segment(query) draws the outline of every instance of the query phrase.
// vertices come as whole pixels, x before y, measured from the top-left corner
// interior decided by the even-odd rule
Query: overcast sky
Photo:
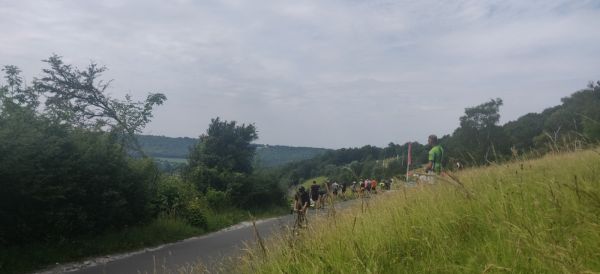
[[[336,148],[417,141],[424,143],[429,134],[448,135],[457,127],[465,108],[499,97],[505,100],[501,112],[503,123],[560,103],[561,98],[585,87],[589,80],[600,80],[600,1],[547,0],[479,1],[420,0],[416,1],[342,0],[285,1],[279,0],[174,1],[124,0],[98,1],[0,1],[0,65],[12,64],[21,68],[28,81],[39,75],[44,64],[40,61],[55,53],[81,68],[93,61],[108,67],[103,79],[115,79],[109,94],[121,98],[128,93],[141,100],[149,92],[163,92],[168,98],[166,104],[156,109],[154,119],[144,131],[149,134],[177,137],[196,137],[205,131],[211,119],[218,116],[243,123],[254,123],[260,132],[257,143]]]

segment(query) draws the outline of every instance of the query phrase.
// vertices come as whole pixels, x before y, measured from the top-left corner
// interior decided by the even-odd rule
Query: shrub
[[[220,191],[215,190],[209,187],[205,195],[205,198],[208,204],[212,209],[221,210],[231,205],[229,197],[226,192]]]
[[[158,172],[150,160],[131,160],[113,136],[105,133],[74,129],[65,125],[57,124],[28,112],[15,112],[0,117],[0,197],[0,243],[10,244],[49,240],[59,238],[70,238],[78,235],[103,231],[112,227],[116,228],[145,221],[154,215],[151,205],[152,192]]]
[[[172,214],[178,214],[183,212],[188,204],[199,195],[194,186],[177,176],[162,176],[158,182],[154,202],[155,207],[157,211]]]
[[[234,205],[241,208],[262,208],[274,205],[281,205],[285,204],[285,192],[274,178],[264,175],[256,174],[250,176],[238,178],[238,180],[232,181],[229,185],[228,192]]]
[[[206,207],[200,198],[196,198],[196,199],[189,201],[185,208],[185,211],[183,212],[183,216],[186,220],[188,222],[192,225],[199,228],[207,229],[207,220],[204,211]]]

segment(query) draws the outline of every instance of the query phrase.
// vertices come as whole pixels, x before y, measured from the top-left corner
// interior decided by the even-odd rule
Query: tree
[[[579,133],[583,133],[587,137],[593,140],[600,140],[600,81],[589,83],[586,89],[576,92],[570,96],[562,99],[564,111],[569,113],[569,119]]]
[[[15,107],[10,109],[10,115],[0,117],[0,205],[0,243],[16,244],[60,238],[67,238],[87,233],[101,232],[106,229],[135,224],[150,217],[153,213],[150,207],[151,194],[157,172],[150,160],[130,160],[122,148],[107,134],[79,129],[73,129],[69,125],[53,123],[44,117],[39,117],[25,107]]]
[[[479,105],[474,107],[466,108],[465,111],[465,115],[460,117],[460,127],[471,127],[479,130],[493,127],[499,122],[500,116],[499,112],[499,108],[503,103],[502,99],[496,98],[497,99],[492,99],[488,102]]]
[[[519,151],[526,151],[534,146],[533,139],[543,133],[544,127],[545,116],[541,114],[535,113],[530,113],[521,117],[515,121],[509,122],[503,126],[504,131],[509,137],[513,146]]]
[[[80,70],[70,65],[64,64],[60,56],[54,55],[43,61],[49,64],[49,68],[43,69],[44,75],[41,79],[34,80],[34,87],[37,93],[44,94],[47,98],[45,103],[47,115],[57,121],[70,124],[89,129],[102,129],[118,135],[122,138],[122,142],[127,145],[132,145],[135,149],[140,150],[135,137],[135,133],[140,133],[153,116],[152,111],[154,106],[163,104],[167,97],[161,93],[150,93],[144,102],[135,101],[128,95],[122,100],[109,97],[106,92],[110,85],[111,81],[106,82],[98,79],[106,69],[106,67],[91,63],[86,70]]]
[[[95,80],[104,69],[92,64],[87,71],[80,71],[62,63],[59,56],[53,56],[48,61],[52,68],[44,70],[46,76],[41,79],[35,79],[32,86],[26,86],[20,76],[20,70],[14,66],[5,66],[3,70],[7,84],[0,86],[0,191],[0,244],[19,244],[56,239],[67,239],[84,234],[100,232],[110,228],[117,228],[147,220],[155,214],[151,203],[158,172],[152,161],[148,159],[136,160],[128,157],[126,149],[115,137],[133,137],[133,133],[141,130],[152,116],[152,107],[163,102],[166,98],[161,94],[151,95],[146,103],[134,102],[128,97],[123,101],[111,98],[104,94],[109,84],[96,84]],[[45,105],[40,107],[39,96],[46,97]]]
[[[198,144],[194,147],[189,156],[189,166],[195,166],[202,165],[209,168],[213,168],[219,171],[227,171],[238,172],[248,174],[252,173],[252,162],[256,148],[250,143],[258,138],[256,129],[253,124],[245,125],[237,125],[236,121],[222,121],[218,118],[212,119],[206,134],[201,135]]]
[[[2,70],[5,74],[7,85],[0,88],[0,105],[3,109],[7,104],[12,104],[28,108],[33,111],[39,106],[39,95],[30,87],[26,87],[24,86],[22,77],[20,76],[21,70],[15,66],[7,65]],[[0,109],[0,113],[3,113],[2,109]]]
[[[552,113],[544,122],[544,128],[549,135],[556,142],[561,136],[565,136],[573,132],[577,132],[579,127],[581,129],[581,119],[573,112],[565,108],[560,108]]]
[[[454,146],[450,150],[458,154],[453,156],[467,162],[473,161],[477,164],[488,162],[492,160],[491,156],[497,156],[505,153],[508,149],[507,137],[504,132],[497,124],[500,118],[499,109],[503,103],[501,99],[497,98],[476,106],[465,109],[465,115],[460,117],[460,127],[456,129],[452,137],[452,140],[447,141]]]
[[[225,190],[231,181],[239,181],[238,177],[250,174],[252,173],[252,163],[256,147],[250,144],[259,137],[253,124],[245,125],[246,124],[239,125],[234,121],[221,121],[219,117],[212,119],[206,133],[200,136],[198,144],[192,148],[188,157],[188,166],[185,172],[188,178],[196,183],[200,191],[204,191],[209,187],[219,190]]]

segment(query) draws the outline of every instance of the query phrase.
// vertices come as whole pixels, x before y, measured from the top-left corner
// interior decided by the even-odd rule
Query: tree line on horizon
[[[460,126],[452,133],[440,137],[439,142],[445,150],[444,165],[447,169],[454,169],[457,161],[463,166],[478,166],[501,162],[523,154],[534,153],[541,154],[565,145],[577,145],[596,144],[600,139],[600,81],[589,83],[587,87],[562,99],[560,105],[548,108],[540,113],[529,113],[503,125],[499,125],[501,107],[503,103],[501,98],[492,99],[479,105],[466,108],[464,115],[459,118]],[[363,178],[375,178],[379,180],[404,175],[407,170],[406,156],[408,152],[408,142],[402,145],[391,142],[384,148],[369,145],[358,148],[347,148],[329,151],[317,157],[289,164],[276,170],[281,181],[291,186],[298,184],[305,180],[319,176],[325,176],[332,180],[348,183]],[[412,166],[417,168],[428,162],[428,146],[412,141]]]

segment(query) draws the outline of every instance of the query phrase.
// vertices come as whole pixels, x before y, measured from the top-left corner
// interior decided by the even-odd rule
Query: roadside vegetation
[[[129,95],[123,99],[113,98],[108,95],[110,81],[103,81],[99,78],[106,69],[93,63],[83,70],[64,63],[61,57],[54,55],[44,61],[48,67],[29,84],[24,82],[17,67],[5,66],[2,70],[5,74],[6,85],[0,85],[0,200],[0,273],[21,273],[60,263],[117,252],[122,252],[182,239],[226,227],[250,218],[248,212],[258,216],[279,214],[285,210],[285,190],[272,175],[255,171],[252,164],[256,147],[250,144],[258,137],[255,125],[239,125],[234,121],[212,120],[208,130],[192,148],[186,165],[175,172],[162,173],[159,166],[142,151],[136,137],[151,120],[153,108],[162,104],[167,98],[161,93],[149,93],[145,101],[135,101]]]
[[[406,188],[371,199],[363,210],[358,206],[324,217],[320,221],[312,220],[300,234],[286,233],[267,243],[266,249],[253,249],[244,257],[235,272],[248,273],[504,273],[597,273],[600,269],[600,149],[559,154],[554,153],[535,160],[516,160],[509,163],[470,169],[454,174],[456,180],[446,177],[433,185],[427,184]]]

